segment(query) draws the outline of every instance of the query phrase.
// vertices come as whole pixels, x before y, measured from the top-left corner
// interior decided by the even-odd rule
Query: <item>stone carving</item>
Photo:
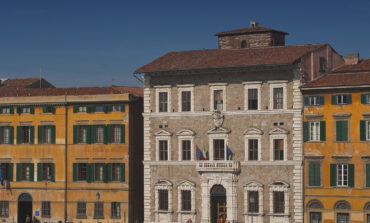
[[[222,111],[217,111],[219,110],[215,111],[212,115],[215,127],[218,129],[219,128],[222,126],[224,119],[224,115],[220,112]]]

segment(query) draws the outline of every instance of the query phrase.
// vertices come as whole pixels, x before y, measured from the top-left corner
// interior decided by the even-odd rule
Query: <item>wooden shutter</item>
[[[95,180],[95,164],[93,163],[91,163],[87,165],[87,169],[89,170],[87,175],[88,175],[87,183],[88,182],[94,182]]]
[[[120,106],[120,110],[121,112],[125,112],[125,105],[123,104],[121,105]]]
[[[109,105],[105,105],[104,108],[104,113],[108,113],[109,111]]]
[[[52,163],[50,165],[51,171],[50,169],[51,175],[51,182],[55,182],[55,165],[56,164]]]
[[[37,163],[37,180],[38,182],[42,181],[42,172],[43,164],[41,163]]]
[[[309,106],[309,96],[305,96],[304,99],[304,104],[305,106]]]
[[[346,95],[347,99],[347,104],[352,104],[352,95]]]
[[[108,137],[107,126],[103,126],[103,143],[106,144],[108,143]]]
[[[30,127],[30,144],[34,144],[34,126],[30,126],[29,129]]]
[[[112,165],[111,163],[107,163],[106,166],[106,180],[107,182],[111,182],[112,180]]]
[[[73,144],[77,144],[78,142],[78,126],[77,125],[73,125]]]
[[[21,107],[18,107],[16,108],[17,114],[21,114],[22,112],[22,111]]]
[[[354,164],[348,164],[348,186],[350,187],[354,187]]]
[[[51,130],[51,143],[54,144],[56,143],[56,126],[54,125],[52,125],[50,126]]]
[[[9,144],[14,144],[14,127],[13,126],[9,126]]]
[[[121,143],[123,143],[124,145],[125,141],[125,125],[121,125]]]
[[[9,178],[8,180],[10,181],[13,181],[13,170],[14,166],[13,168],[13,163],[9,163],[9,174],[8,172],[9,176],[8,174]]]
[[[30,109],[30,114],[34,114],[34,107],[31,106]]]
[[[78,106],[73,106],[73,113],[78,113]]]
[[[14,114],[14,107],[10,107],[10,114]]]
[[[370,187],[370,164],[366,164],[366,187]]]
[[[32,163],[28,164],[30,165],[30,181],[33,182],[34,180],[34,164]]]
[[[343,133],[342,127],[343,129],[342,125],[342,121],[336,121],[336,141],[343,141],[343,140],[342,131]]]
[[[366,120],[360,120],[360,140],[362,141],[366,141]]]
[[[125,163],[121,163],[120,166],[120,174],[121,174],[120,178],[120,182],[125,182]]]
[[[22,139],[22,127],[21,126],[17,126],[17,144],[21,144],[22,142],[21,137]]]
[[[336,95],[332,95],[331,99],[332,105],[337,105],[337,99],[336,101],[337,97]]]
[[[43,106],[42,109],[43,113],[47,113],[47,106]]]
[[[78,172],[77,163],[73,163],[73,180],[74,182],[77,181],[77,175],[78,173],[77,170]]]
[[[43,126],[39,125],[38,128],[38,134],[37,132],[38,136],[38,144],[42,144],[43,143],[42,140],[42,130]]]
[[[21,163],[17,163],[16,166],[16,181],[21,181]]]
[[[112,125],[107,125],[105,131],[106,129],[107,140],[107,144],[111,143],[112,141]]]
[[[343,141],[348,141],[348,134],[349,136],[348,127],[348,121],[342,121],[343,125],[342,123],[342,137]]]
[[[320,165],[319,163],[309,163],[309,186],[320,186],[321,184],[321,180]]]
[[[56,112],[56,108],[54,106],[51,108],[51,111],[54,115]]]
[[[325,121],[320,121],[320,141],[326,141],[326,125]]]
[[[96,108],[95,106],[87,106],[87,113],[91,113],[95,112]]]
[[[103,167],[103,180],[104,182],[108,182],[107,175],[107,164],[104,164]]]
[[[318,96],[319,98],[319,105],[324,105],[325,102],[324,97],[325,96]]]
[[[303,141],[305,142],[309,141],[309,122],[303,122]]]
[[[86,126],[87,130],[87,138],[86,140],[87,144],[95,143],[94,142],[94,126],[92,125],[88,125]]]
[[[337,184],[336,182],[337,178],[336,180],[336,175],[337,165],[335,164],[330,164],[330,186],[336,186]]]

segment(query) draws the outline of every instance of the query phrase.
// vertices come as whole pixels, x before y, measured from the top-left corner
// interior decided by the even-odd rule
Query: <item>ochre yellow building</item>
[[[27,215],[34,216],[43,222],[141,222],[142,204],[142,120],[141,116],[142,108],[142,92],[140,88],[120,87],[113,86],[97,88],[21,88],[0,87],[0,161],[4,178],[4,184],[0,190],[0,221],[24,223]]]
[[[321,223],[350,222],[355,223],[370,222],[370,59],[357,60],[356,54],[351,56],[352,64],[346,57],[346,65],[338,69],[333,73],[324,76],[306,84],[302,88],[305,102],[304,115],[304,137],[305,175],[304,180],[305,202],[305,222]]]

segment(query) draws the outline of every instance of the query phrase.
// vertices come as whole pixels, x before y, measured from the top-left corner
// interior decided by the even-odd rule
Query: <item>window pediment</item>
[[[164,130],[161,130],[157,132],[153,135],[158,136],[172,136],[172,133],[168,132]]]
[[[264,186],[264,185],[260,183],[255,181],[250,181],[252,182],[249,182],[245,185],[244,186],[245,189],[248,190],[262,190]]]
[[[154,185],[157,186],[172,186],[173,185],[171,181],[167,180],[160,180]]]
[[[183,129],[177,132],[177,136],[194,136],[195,134],[195,132],[189,129]]]
[[[289,188],[289,184],[283,181],[277,181],[275,182],[274,182],[270,184],[269,183],[269,187],[276,188]]]
[[[248,128],[250,129],[246,129],[244,132],[244,135],[263,135],[264,132],[261,130],[257,128]]]
[[[276,128],[272,130],[268,133],[271,135],[276,135],[285,134],[285,135],[289,134],[289,131],[286,130],[281,128]]]
[[[190,188],[195,187],[195,183],[192,182],[187,180],[185,180],[181,181],[178,185],[178,186],[184,188],[182,187]]]
[[[207,131],[207,134],[229,134],[231,131],[225,128],[221,127],[216,127],[214,128],[210,129],[212,130]]]

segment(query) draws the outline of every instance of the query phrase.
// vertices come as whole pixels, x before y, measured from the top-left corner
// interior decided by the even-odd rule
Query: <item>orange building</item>
[[[305,172],[304,182],[305,198],[305,222],[318,223],[322,222],[329,223],[336,222],[340,223],[353,222],[370,222],[370,59],[358,59],[358,54],[345,55],[346,64],[341,67],[334,72],[323,76],[302,86],[305,104],[304,113],[304,140]]]
[[[36,88],[24,86],[7,86],[7,81],[20,82],[25,79],[5,81],[0,89],[0,162],[5,185],[0,188],[0,221],[24,223],[27,216],[35,216],[42,222],[128,222],[141,221],[142,203],[142,117],[142,89],[133,87],[120,87],[56,88],[51,85],[46,88]],[[36,87],[43,86],[36,83]]]

